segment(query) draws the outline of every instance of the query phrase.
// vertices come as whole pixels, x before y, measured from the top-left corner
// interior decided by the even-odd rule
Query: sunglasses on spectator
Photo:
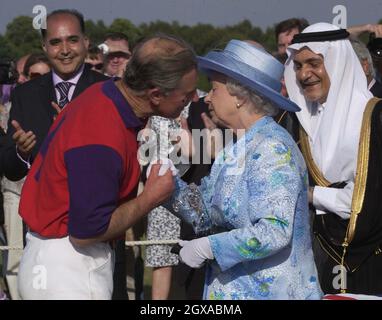
[[[29,76],[30,79],[34,79],[40,76],[42,76],[42,74],[37,72],[33,73],[30,73]]]
[[[117,52],[111,52],[107,54],[107,59],[112,60],[114,58],[123,58],[128,59],[132,56],[130,55],[132,54],[120,51],[115,51]]]
[[[90,66],[88,67],[93,69],[99,70],[99,71],[103,69],[104,64],[102,62],[100,63],[94,63],[94,64],[90,62],[86,62],[86,65]]]
[[[102,70],[104,65],[102,64],[104,63],[99,63],[97,64],[92,64],[92,67],[96,69],[97,70]]]

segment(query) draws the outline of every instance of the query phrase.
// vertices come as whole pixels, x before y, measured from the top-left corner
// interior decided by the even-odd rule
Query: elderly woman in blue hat
[[[302,155],[290,135],[272,119],[279,108],[290,111],[299,111],[298,106],[280,94],[283,65],[262,49],[243,41],[231,40],[223,51],[212,51],[198,59],[200,69],[208,75],[212,83],[212,88],[205,100],[214,111],[217,118],[236,133],[237,139],[226,146],[217,156],[209,176],[203,179],[200,186],[186,184],[179,179],[175,179],[177,187],[169,205],[174,213],[192,225],[200,238],[190,241],[181,241],[180,259],[189,266],[197,268],[207,263],[204,294],[204,299],[319,299],[322,294],[318,281],[312,252],[308,210],[307,181],[307,171]]]

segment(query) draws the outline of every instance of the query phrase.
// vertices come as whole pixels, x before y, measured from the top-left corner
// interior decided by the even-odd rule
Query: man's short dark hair
[[[90,45],[87,54],[90,59],[97,59],[98,55],[103,53],[102,52],[102,51],[98,46]]]
[[[105,35],[104,41],[108,40],[117,41],[124,40],[128,42],[129,40],[127,36],[124,33],[120,32],[112,32]]]
[[[65,14],[74,16],[78,21],[79,23],[82,34],[85,34],[85,27],[84,16],[78,11],[74,9],[57,9],[59,10],[55,10],[48,14],[46,20],[48,21],[49,18],[56,15],[60,15]],[[46,35],[46,29],[41,28],[41,34],[43,39],[45,39]]]
[[[293,18],[282,21],[275,26],[275,33],[276,41],[277,41],[279,34],[285,32],[289,31],[293,29],[297,28],[300,33],[303,30],[308,26],[309,26],[309,22],[306,19],[302,18]]]

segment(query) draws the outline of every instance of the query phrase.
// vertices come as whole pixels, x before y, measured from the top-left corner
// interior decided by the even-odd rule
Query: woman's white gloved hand
[[[214,255],[213,255],[208,237],[204,237],[196,239],[189,241],[180,241],[179,244],[182,248],[179,253],[179,257],[182,262],[193,268],[201,268],[207,259],[214,259]]]

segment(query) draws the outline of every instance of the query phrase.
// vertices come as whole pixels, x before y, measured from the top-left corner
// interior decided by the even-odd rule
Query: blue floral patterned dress
[[[288,133],[273,121],[272,117],[263,117],[254,124],[238,141],[227,146],[217,157],[209,176],[202,180],[201,186],[187,185],[177,177],[176,183],[177,187],[172,199],[170,207],[174,213],[191,224],[199,236],[208,235],[215,260],[209,260],[206,273],[204,299],[320,299],[322,294],[318,281],[311,245],[307,190],[308,186],[306,166],[298,148]]]

